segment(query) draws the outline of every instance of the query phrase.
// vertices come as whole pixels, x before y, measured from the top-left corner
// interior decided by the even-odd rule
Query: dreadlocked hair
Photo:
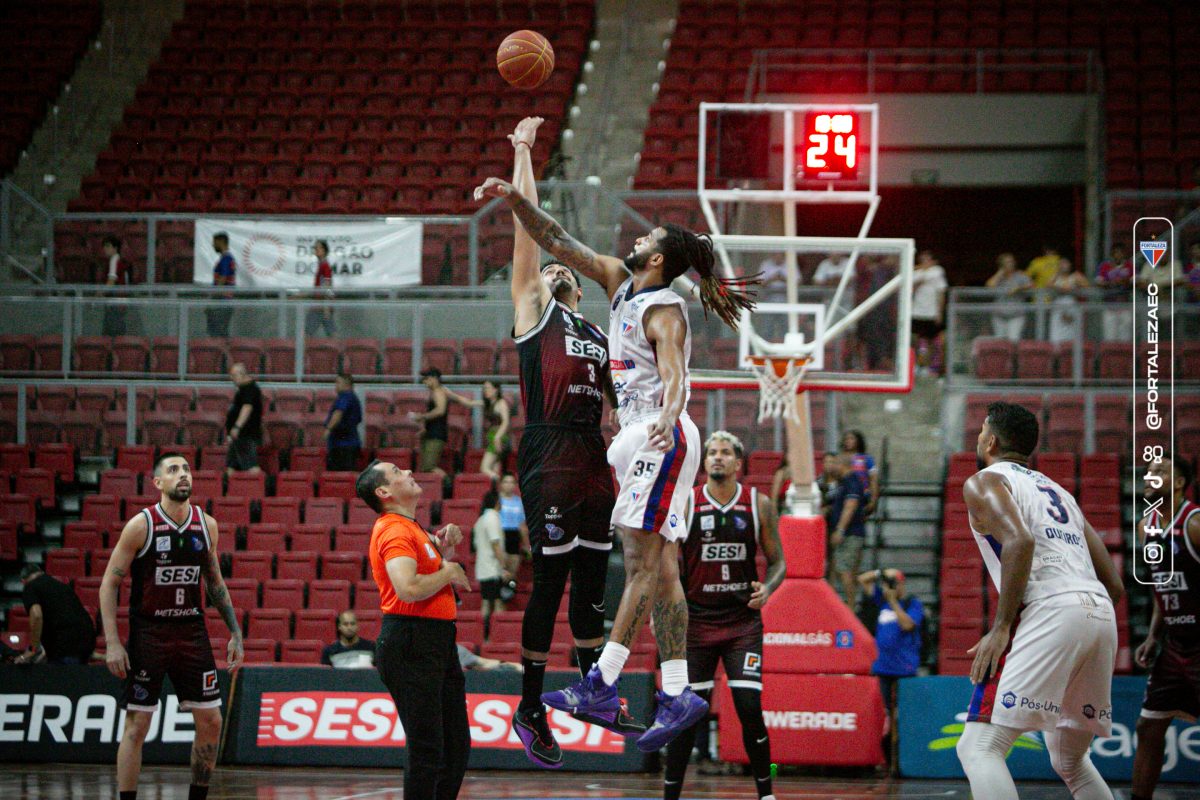
[[[696,234],[678,225],[667,223],[662,226],[665,232],[658,245],[664,259],[664,278],[668,283],[682,275],[691,267],[700,275],[700,300],[706,316],[712,311],[734,330],[738,329],[742,309],[754,310],[756,292],[748,288],[761,284],[761,279],[757,274],[744,278],[721,278],[716,275],[712,237],[706,234]]]

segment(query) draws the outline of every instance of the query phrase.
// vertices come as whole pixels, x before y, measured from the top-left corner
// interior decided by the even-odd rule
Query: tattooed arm
[[[761,609],[766,603],[772,593],[782,582],[786,574],[786,565],[778,529],[778,516],[774,505],[768,497],[760,493],[757,497],[760,530],[759,535],[759,542],[768,563],[765,580],[761,582],[751,581],[752,596],[748,604],[750,608]]]
[[[599,255],[594,250],[570,236],[556,220],[533,204],[511,184],[498,178],[490,178],[475,190],[476,200],[485,197],[496,197],[504,199],[531,238],[558,261],[599,283],[610,298],[627,276],[622,260],[614,257]]]
[[[236,671],[241,664],[243,657],[242,633],[235,610],[221,574],[218,558],[218,542],[219,536],[218,525],[215,519],[205,513],[205,521],[208,528],[210,543],[207,562],[202,566],[209,606],[217,609],[225,622],[231,634],[228,645],[227,658],[230,671]]]
[[[106,643],[106,664],[111,673],[119,678],[124,678],[129,667],[129,661],[118,632],[116,617],[120,587],[137,553],[145,544],[150,533],[144,515],[139,513],[127,522],[109,560],[100,590],[100,606],[103,631]]]

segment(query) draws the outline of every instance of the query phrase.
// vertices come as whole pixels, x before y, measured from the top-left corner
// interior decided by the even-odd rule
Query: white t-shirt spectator
[[[816,285],[838,280],[846,269],[849,259],[843,256],[839,258],[830,256],[820,262],[814,275],[813,281]],[[850,267],[850,279],[854,279],[855,269]]]
[[[479,582],[501,578],[501,568],[495,554],[494,543],[504,547],[504,532],[501,526],[499,513],[494,509],[486,509],[476,522],[473,529],[473,540],[475,552],[475,578]]]
[[[922,320],[937,320],[941,317],[942,299],[948,285],[943,267],[935,265],[922,269],[915,269],[913,275],[912,318]]]
[[[766,302],[786,302],[787,265],[783,255],[775,255],[763,260],[758,267],[762,283],[760,294],[761,299]]]

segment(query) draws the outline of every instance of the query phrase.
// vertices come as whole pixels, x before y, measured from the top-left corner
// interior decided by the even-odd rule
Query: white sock
[[[604,683],[610,686],[615,684],[630,654],[630,649],[610,640],[605,645],[597,661]]]
[[[770,794],[762,797],[758,800],[776,800],[775,796],[774,794]]]
[[[667,660],[661,663],[663,691],[669,696],[679,696],[688,685],[688,668],[686,659]]]

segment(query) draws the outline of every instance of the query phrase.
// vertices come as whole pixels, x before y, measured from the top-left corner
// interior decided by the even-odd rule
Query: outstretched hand
[[[521,144],[525,145],[532,148],[536,140],[536,133],[537,129],[545,120],[540,117],[526,117],[518,123],[513,134],[508,135],[509,140],[513,144],[514,148]]]
[[[506,198],[517,191],[511,183],[499,178],[493,177],[488,179],[473,191],[475,200],[479,201],[485,198]]]

